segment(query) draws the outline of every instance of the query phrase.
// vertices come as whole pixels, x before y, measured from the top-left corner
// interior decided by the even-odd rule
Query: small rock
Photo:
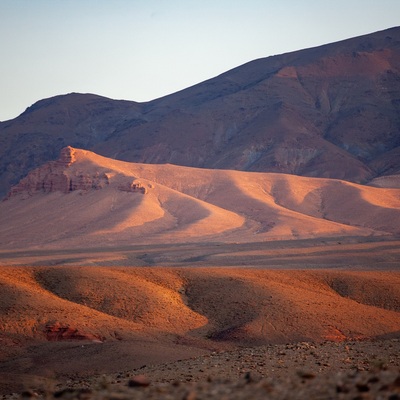
[[[315,378],[315,374],[311,372],[302,371],[298,371],[297,373],[300,378],[305,379],[313,379]]]
[[[150,381],[148,377],[144,375],[138,375],[133,377],[129,380],[128,385],[130,387],[146,387],[150,385]]]
[[[250,383],[253,382],[253,379],[250,372],[246,372],[245,376],[244,377],[244,378],[246,382],[246,383]]]
[[[189,392],[185,395],[183,399],[186,400],[196,400],[197,396],[195,391],[191,391]]]
[[[21,395],[22,399],[35,399],[39,397],[38,393],[34,392],[35,391],[27,390],[29,391],[24,391]]]
[[[368,385],[369,384],[361,383],[357,383],[356,386],[359,392],[368,392],[370,389]]]

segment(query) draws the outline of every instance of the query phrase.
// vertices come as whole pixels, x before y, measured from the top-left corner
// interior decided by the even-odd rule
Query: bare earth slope
[[[21,390],[23,386],[36,386],[44,380],[66,381],[68,377],[89,377],[96,374],[120,372],[201,355],[212,350],[219,351],[233,349],[237,346],[335,341],[398,337],[400,329],[400,276],[398,272],[347,272],[330,270],[290,271],[276,271],[256,269],[207,268],[57,267],[2,267],[0,271],[0,336],[1,354],[0,373],[4,390]],[[204,364],[203,379],[212,372],[211,367]],[[165,379],[174,379],[174,371],[166,368],[171,373],[164,373]],[[222,364],[219,377],[225,376]],[[157,368],[151,373],[157,376]],[[226,376],[233,376],[231,371]]]
[[[237,398],[249,397],[249,390],[262,396],[265,386],[285,396],[285,385],[246,378],[246,370],[267,377],[270,369],[283,371],[269,376],[287,379],[299,366],[321,376],[320,387],[335,389],[337,384],[350,394],[359,391],[354,376],[345,385],[342,376],[327,385],[321,374],[333,374],[341,370],[372,369],[380,355],[390,367],[399,366],[400,298],[399,256],[400,193],[395,176],[374,180],[371,187],[339,180],[302,177],[284,174],[199,169],[179,166],[129,163],[106,158],[89,151],[68,147],[62,150],[60,158],[32,171],[14,187],[0,206],[0,393],[36,389],[29,394],[67,386],[75,390],[56,393],[56,397],[80,398],[90,394],[116,398],[132,398],[126,382],[130,376],[145,372],[155,383],[178,381],[200,381],[200,386],[156,386],[134,393],[135,398],[161,398],[172,393],[181,398],[194,398],[190,391],[205,392],[205,398],[218,398],[216,390],[237,390]],[[387,383],[384,393],[396,391],[397,374],[382,374],[378,379]],[[293,391],[301,397],[297,388],[311,374],[302,372],[289,381]],[[210,376],[239,380],[226,386],[204,381]],[[376,376],[366,375],[367,387],[379,392]],[[352,341],[351,345],[341,344],[340,351],[325,341]],[[115,381],[116,387],[107,385],[106,393],[116,390],[119,394],[103,394],[105,380]],[[109,374],[102,380],[95,378],[102,374]]]
[[[0,123],[0,198],[31,169],[57,157],[60,149],[68,145],[94,151],[105,156],[132,162],[165,163],[197,167],[267,172],[279,172],[300,175],[343,179],[355,182],[366,182],[378,176],[398,174],[400,170],[399,130],[400,84],[400,27],[306,50],[255,60],[187,89],[147,103],[117,101],[90,94],[71,94],[38,101],[17,118]]]
[[[88,151],[68,147],[64,149],[59,160],[51,162],[32,172],[11,190],[9,197],[0,204],[0,246],[3,250],[37,248],[67,249],[109,247],[137,244],[220,241],[225,243],[326,237],[389,236],[398,235],[400,224],[400,189],[369,187],[337,180],[300,177],[281,174],[255,173],[235,171],[196,169],[169,165],[154,165],[127,163],[105,158]]]

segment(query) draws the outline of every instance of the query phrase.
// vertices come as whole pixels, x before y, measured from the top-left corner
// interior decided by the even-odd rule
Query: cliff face
[[[69,145],[90,150],[111,158],[134,162],[155,163],[169,163],[187,166],[269,172],[281,172],[299,175],[345,179],[356,182],[366,182],[378,176],[400,174],[400,27],[319,47],[253,61],[214,78],[174,94],[144,104],[112,100],[93,95],[70,94],[39,101],[14,120],[0,123],[0,193],[5,193],[29,171],[47,161],[56,159],[60,149]]]
[[[125,192],[147,194],[147,187],[138,180],[121,176],[117,179],[110,179],[116,175],[115,172],[106,172],[103,166],[96,169],[91,168],[87,169],[83,166],[79,166],[76,168],[70,168],[75,163],[77,150],[68,145],[67,147],[61,150],[58,160],[54,161],[49,161],[40,167],[33,170],[16,185],[11,188],[6,198],[13,197],[22,194],[31,196],[37,193],[45,193],[56,192],[67,193],[75,191],[85,191],[102,189],[110,184],[111,180],[115,181],[117,190]]]
[[[104,173],[98,173],[92,174],[81,171],[77,171],[70,173],[69,168],[75,161],[75,150],[71,147],[66,147],[61,152],[58,161],[51,161],[38,168],[33,170],[16,185],[11,188],[8,197],[14,196],[20,193],[34,194],[38,192],[44,192],[46,193],[58,191],[66,193],[76,190],[100,189],[109,183],[109,177]]]

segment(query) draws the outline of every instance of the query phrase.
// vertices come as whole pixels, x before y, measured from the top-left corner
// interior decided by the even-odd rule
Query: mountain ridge
[[[266,172],[280,172],[298,175],[335,178],[364,183],[383,175],[391,175],[400,173],[400,27],[317,47],[251,61],[199,84],[161,98],[145,103],[111,99],[91,94],[69,94],[42,100],[30,107],[16,119],[0,123],[0,191],[3,195],[29,171],[47,161],[56,159],[60,150],[67,145],[90,150],[105,156],[131,162],[156,163],[170,163],[184,166]]]

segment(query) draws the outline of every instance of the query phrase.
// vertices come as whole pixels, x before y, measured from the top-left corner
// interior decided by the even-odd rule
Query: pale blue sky
[[[72,92],[93,93],[116,99],[147,101],[172,93],[210,78],[251,60],[328,43],[400,25],[400,0],[167,0],[0,0],[0,121],[15,117],[39,99]]]

